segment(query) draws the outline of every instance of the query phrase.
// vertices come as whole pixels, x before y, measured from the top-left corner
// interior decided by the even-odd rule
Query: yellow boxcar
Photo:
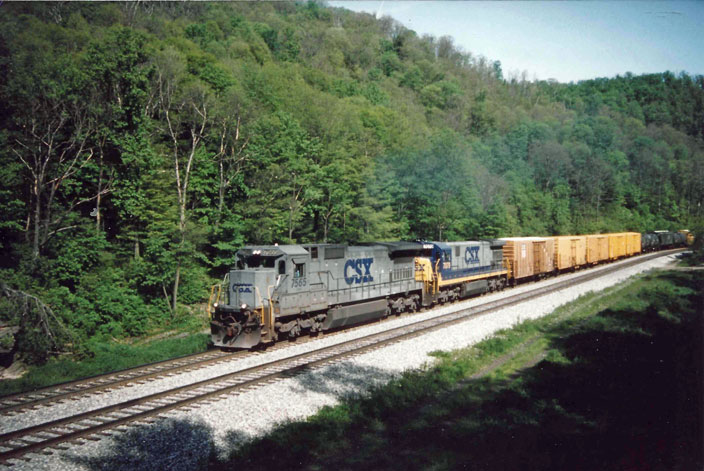
[[[626,256],[627,252],[626,233],[610,233],[612,234],[607,234],[609,239],[609,259],[614,260]]]
[[[558,270],[562,270],[581,266],[586,264],[586,253],[587,251],[586,236],[559,236],[554,238],[555,252],[554,258],[555,268]]]
[[[609,259],[609,242],[608,235],[603,234],[586,235],[587,245],[587,253],[586,257],[587,263],[595,264]]]
[[[626,255],[630,256],[641,253],[641,233],[634,232],[626,233]]]
[[[510,278],[519,279],[550,272],[554,270],[554,264],[553,260],[554,252],[554,243],[552,238],[529,237],[502,238],[501,240],[505,242],[503,249],[504,258],[508,261],[511,271]]]

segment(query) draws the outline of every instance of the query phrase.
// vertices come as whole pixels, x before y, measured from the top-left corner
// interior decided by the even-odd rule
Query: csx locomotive
[[[279,340],[360,323],[504,288],[522,279],[534,278],[562,270],[614,259],[648,250],[685,244],[684,235],[676,233],[661,232],[649,234],[629,233],[583,236],[515,238],[454,242],[383,242],[350,246],[330,244],[281,245],[244,247],[236,253],[236,263],[226,278],[228,303],[219,302],[222,293],[212,294],[211,334],[215,346],[231,348],[249,348]]]

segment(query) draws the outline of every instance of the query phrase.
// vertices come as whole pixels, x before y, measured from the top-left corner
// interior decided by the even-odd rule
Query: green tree
[[[294,118],[284,112],[277,112],[268,119],[258,122],[254,137],[247,148],[251,172],[248,186],[251,190],[247,201],[249,210],[264,215],[263,222],[266,226],[257,225],[251,229],[258,239],[263,242],[272,242],[284,237],[281,229],[285,229],[286,239],[291,243],[295,242],[294,234],[302,217],[306,214],[308,204],[321,196],[316,184],[319,179],[320,166],[319,161],[320,144],[318,140],[310,137]]]

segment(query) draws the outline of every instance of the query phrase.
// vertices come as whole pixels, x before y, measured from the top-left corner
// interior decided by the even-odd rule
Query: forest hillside
[[[450,37],[421,37],[391,20],[312,3],[97,2],[8,3],[0,5],[0,278],[5,293],[21,291],[37,297],[46,323],[64,324],[66,337],[48,337],[30,313],[19,340],[31,361],[45,361],[47,351],[65,348],[86,352],[106,338],[138,336],[188,318],[232,262],[235,251],[244,244],[352,242],[419,238],[449,240],[515,235],[543,235],[608,231],[704,228],[704,77],[666,72],[566,84],[527,81],[524,76],[505,76],[500,63],[457,48]],[[6,296],[0,310],[3,323],[21,322]]]

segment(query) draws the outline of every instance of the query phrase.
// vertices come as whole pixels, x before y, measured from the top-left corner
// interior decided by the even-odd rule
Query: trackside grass
[[[687,266],[691,267],[704,265],[704,247],[700,247],[692,250],[692,252],[683,256],[680,262],[680,266]]]
[[[271,469],[344,470],[397,469],[436,470],[460,469],[481,470],[617,470],[630,469],[679,470],[702,469],[702,386],[704,273],[700,272],[661,272],[632,279],[603,292],[586,295],[541,319],[521,323],[471,347],[449,352],[435,351],[436,363],[420,371],[410,372],[362,397],[344,398],[336,407],[326,407],[306,421],[281,424],[267,436],[250,441],[224,462],[212,458],[209,469]]]
[[[0,381],[0,396],[31,390],[59,383],[124,369],[186,355],[206,351],[210,338],[207,334],[191,334],[185,337],[157,340],[144,344],[127,345],[113,342],[96,345],[93,350],[93,357],[79,361],[64,359],[52,359],[45,365],[33,367],[22,377],[17,379]]]

